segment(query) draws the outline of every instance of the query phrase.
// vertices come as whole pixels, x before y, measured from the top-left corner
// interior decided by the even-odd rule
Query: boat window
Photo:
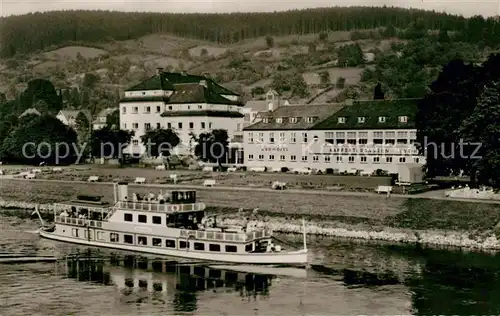
[[[226,245],[225,248],[225,252],[237,252],[237,247],[235,246],[230,245]]]
[[[189,242],[183,241],[179,241],[179,247],[180,249],[189,248]]]
[[[195,242],[194,245],[194,250],[198,250],[202,251],[205,250],[205,244],[203,243]]]
[[[147,237],[142,236],[138,236],[138,244],[141,245],[147,245]]]
[[[191,274],[191,266],[189,266],[185,265],[187,266],[180,266],[179,269],[179,273],[182,274]]]
[[[104,237],[104,232],[99,232],[98,230],[97,234],[97,238],[98,240],[102,240],[106,239]]]
[[[152,219],[153,224],[161,224],[162,220],[161,222],[161,217],[159,216],[153,216]]]
[[[161,246],[162,242],[160,238],[153,238],[152,241],[152,245],[155,246]]]
[[[138,222],[143,223],[147,223],[147,216],[145,215],[138,215]]]
[[[125,281],[125,285],[130,288],[133,288],[134,286],[134,282],[133,278],[126,278]]]
[[[221,248],[219,244],[209,244],[209,251],[220,252],[221,250]]]
[[[134,221],[133,220],[132,214],[128,213],[125,213],[124,216],[124,221],[130,222]]]
[[[132,235],[124,235],[124,243],[133,244],[133,239],[134,239]]]
[[[79,237],[79,229],[73,228],[72,231],[72,236],[75,237]]]
[[[221,278],[222,274],[222,271],[221,270],[211,269],[209,271],[209,278]]]
[[[245,247],[245,251],[247,252],[249,252],[253,251],[253,243],[249,243],[251,244],[247,244]]]
[[[154,291],[158,292],[162,292],[163,291],[163,287],[162,283],[157,282],[153,284],[153,287]]]
[[[119,235],[116,233],[110,233],[110,241],[113,242],[119,242]]]
[[[200,266],[195,266],[193,270],[193,274],[197,276],[202,277],[202,278],[205,277],[205,268]]]
[[[165,240],[165,246],[169,248],[175,248],[175,240],[167,240],[169,239]]]

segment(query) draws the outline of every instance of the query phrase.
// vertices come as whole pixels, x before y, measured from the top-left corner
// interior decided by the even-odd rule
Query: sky
[[[491,16],[500,15],[500,0],[389,0],[305,0],[301,1],[293,0],[142,0],[85,0],[0,0],[0,16],[16,15],[39,11],[66,10],[79,9],[98,10],[139,11],[186,13],[198,12],[213,13],[240,12],[267,12],[318,7],[343,6],[395,6],[407,8],[411,7],[421,9],[443,11],[450,13],[463,15],[467,17],[475,15]]]

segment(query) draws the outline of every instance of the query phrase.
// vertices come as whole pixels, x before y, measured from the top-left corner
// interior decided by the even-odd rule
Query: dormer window
[[[385,123],[386,121],[386,117],[384,116],[379,116],[378,121],[380,123]]]
[[[276,122],[279,123],[283,123],[283,118],[279,117],[281,118],[276,118]]]
[[[402,123],[407,123],[408,119],[408,117],[406,116],[399,116],[399,122]]]
[[[316,117],[307,117],[306,120],[307,123],[313,123],[315,121]]]
[[[269,123],[269,118],[264,118],[263,121],[265,123]]]
[[[358,117],[358,123],[365,123],[365,117]]]
[[[290,119],[290,123],[297,123],[298,122],[298,118],[297,117],[293,117],[291,118]]]
[[[344,124],[346,122],[346,118],[344,117],[339,117],[338,120],[339,125],[340,124]]]

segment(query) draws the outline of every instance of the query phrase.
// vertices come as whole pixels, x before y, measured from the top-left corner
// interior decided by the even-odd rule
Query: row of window
[[[280,123],[284,123],[287,118],[281,117],[273,118],[267,117],[263,119],[263,123],[268,123],[273,122]],[[303,118],[299,117],[291,117],[287,119],[289,123],[297,123]],[[357,117],[357,123],[360,124],[366,123],[368,117],[362,116]],[[408,116],[398,116],[398,123],[408,123]],[[319,117],[305,117],[305,123],[314,123]],[[337,122],[340,124],[346,124],[348,117],[338,117]],[[387,120],[387,116],[378,116],[378,123],[385,123]]]
[[[297,143],[297,139],[299,136],[302,143],[308,143],[309,139],[309,135],[307,132],[303,132],[297,135],[297,132],[290,132],[287,139],[287,132],[269,132],[266,140],[263,132],[257,133],[255,136],[253,132],[250,132],[247,139],[248,143],[274,143],[277,141],[280,143],[285,143],[288,139],[290,143]],[[396,131],[374,131],[372,135],[372,140],[374,144],[404,144],[413,143],[416,138],[416,131]],[[325,132],[325,142],[332,144],[368,144],[368,132],[354,132]],[[314,135],[313,140],[318,142],[319,138],[318,135]]]
[[[147,216],[142,214],[138,214],[140,215],[137,215],[137,222],[142,223],[147,223]],[[161,225],[162,223],[162,217],[160,216],[152,216],[152,223]],[[133,222],[133,214],[129,213],[124,213],[124,221],[129,222]]]
[[[120,239],[120,234],[116,233],[109,233],[109,241],[113,243],[121,243],[134,245],[135,244],[145,246],[164,247],[174,249],[190,249],[190,242],[182,240],[177,241],[173,239],[167,239],[142,236],[137,236],[137,240],[135,240],[134,235],[127,234],[123,234],[123,240]],[[206,243],[202,242],[193,242],[193,250],[201,251],[220,252],[222,251],[221,244],[216,244],[208,243],[208,248]],[[224,245],[224,252],[233,253],[237,253],[237,246],[231,245]],[[96,234],[96,240],[105,241],[105,232],[98,231]],[[84,229],[84,239],[93,239],[92,232],[90,232],[90,236],[88,230]],[[79,229],[74,227],[72,230],[72,236],[75,237],[80,238]],[[245,251],[253,251],[253,244],[247,244],[245,247]]]
[[[144,130],[150,130],[152,127],[151,123],[144,123]],[[137,129],[139,128],[139,123],[132,123],[132,129],[136,130]],[[183,122],[178,122],[176,128],[179,129],[183,129]],[[205,129],[206,127],[206,122],[201,122],[200,125],[201,129]],[[189,129],[194,129],[194,123],[189,121],[188,126],[189,124]],[[168,122],[166,127],[169,129],[173,128],[172,123]],[[157,122],[156,124],[156,128],[158,129],[162,127],[161,123]],[[212,127],[212,122],[208,122],[208,128],[211,129]],[[123,128],[127,130],[127,124],[123,122]]]
[[[153,113],[152,111],[152,107],[150,106],[146,106],[145,105],[143,114],[148,114]],[[133,114],[138,114],[139,112],[139,107],[135,106],[133,106],[131,112]],[[155,113],[159,113],[162,111],[162,107],[160,106],[156,106],[155,111],[156,109]],[[127,112],[127,107],[123,106],[122,109],[122,114],[126,114]],[[197,109],[201,110],[203,107],[202,105],[198,105]],[[168,106],[167,109],[169,110],[173,110],[173,106]],[[187,110],[191,110],[191,106],[189,104],[187,107]]]
[[[385,163],[390,163],[394,162],[405,163],[411,158],[402,156],[398,157],[387,156],[389,157],[385,157]],[[339,163],[344,162],[344,156],[338,155],[333,157],[326,154],[323,158],[324,162],[331,162],[335,161]],[[359,157],[359,162],[366,163],[370,162],[377,163],[381,163],[381,157],[376,156],[369,159],[365,156]],[[356,162],[356,156],[347,156],[347,162],[352,163]],[[312,156],[312,162],[320,162],[320,156],[316,155]],[[297,156],[295,155],[290,155],[290,162],[297,162]],[[301,162],[308,162],[308,156],[301,156]],[[265,159],[265,155],[259,154],[257,160],[262,161]],[[254,160],[254,155],[249,153],[248,158],[249,162]],[[275,161],[275,155],[269,155],[268,158],[269,161]],[[280,155],[279,158],[280,161],[286,161],[286,155]],[[419,157],[413,157],[413,162],[417,163],[421,162]]]
[[[277,123],[282,123],[286,120],[284,119],[286,118],[280,117],[274,119],[269,117],[265,117],[264,119],[263,117],[263,122],[266,123],[272,122],[273,120]],[[317,117],[305,117],[305,122],[308,123],[313,123],[319,118]],[[290,123],[297,123],[302,119],[299,117],[292,117],[288,119]]]

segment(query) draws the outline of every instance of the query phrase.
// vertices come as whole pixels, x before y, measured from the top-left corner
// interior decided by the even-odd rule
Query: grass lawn
[[[209,172],[182,170],[176,170],[160,171],[152,169],[140,168],[120,168],[100,167],[92,166],[92,168],[84,167],[77,169],[70,168],[62,173],[46,173],[36,177],[45,179],[60,180],[85,181],[92,175],[99,176],[101,182],[111,182],[116,180],[132,182],[138,177],[145,177],[147,183],[166,183],[170,182],[169,174],[177,174],[178,178],[178,183],[201,185],[205,179],[215,179],[218,184],[226,186],[261,187],[270,188],[274,181],[286,182],[290,188],[309,189],[326,189],[330,187],[340,188],[348,190],[362,190],[372,191],[379,185],[390,185],[390,177],[384,177],[338,176],[330,175],[300,175],[284,173],[269,173],[241,172],[234,173],[220,172]]]

